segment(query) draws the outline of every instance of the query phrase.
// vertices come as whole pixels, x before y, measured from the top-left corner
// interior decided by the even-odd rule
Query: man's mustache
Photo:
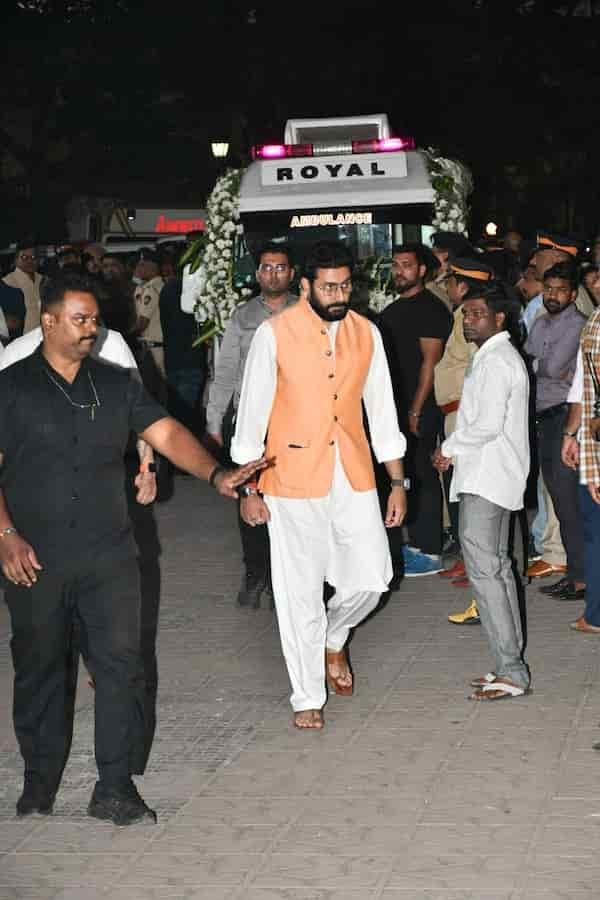
[[[80,339],[80,342],[83,342],[88,341],[92,343],[95,343],[97,339],[97,335],[91,335],[93,336],[85,337]]]

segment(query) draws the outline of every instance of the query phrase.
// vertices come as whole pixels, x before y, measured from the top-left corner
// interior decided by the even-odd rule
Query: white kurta
[[[326,703],[324,649],[339,650],[345,645],[350,630],[374,609],[393,575],[388,543],[376,491],[353,491],[337,453],[331,488],[325,497],[304,499],[264,496],[270,515],[271,573],[282,647],[293,689],[291,701],[294,710],[319,709]],[[265,323],[256,330],[246,364],[231,455],[234,461],[241,463],[262,456],[277,383],[276,340],[270,324]],[[373,354],[363,393],[373,449],[379,462],[404,457],[407,442],[399,429],[390,377],[381,337],[372,324]],[[323,603],[323,584],[325,580],[337,589],[326,610]],[[338,322],[329,328],[329,337],[334,356]]]
[[[98,330],[98,337],[91,349],[90,355],[106,363],[125,369],[137,369],[137,364],[129,347],[121,335],[117,332],[100,326]],[[42,327],[38,326],[32,330],[9,343],[0,356],[0,370],[7,368],[16,362],[30,356],[43,341]]]

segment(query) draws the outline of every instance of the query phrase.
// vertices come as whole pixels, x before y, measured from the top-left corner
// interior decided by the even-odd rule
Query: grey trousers
[[[523,660],[523,633],[516,585],[508,552],[508,542],[510,511],[477,495],[463,493],[460,498],[460,541],[467,573],[472,585],[483,628],[487,638],[494,661],[494,670],[497,676],[505,678],[522,688],[529,688],[530,678],[528,668]]]

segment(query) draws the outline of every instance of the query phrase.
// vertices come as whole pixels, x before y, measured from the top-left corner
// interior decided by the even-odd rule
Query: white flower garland
[[[463,164],[455,160],[443,157],[432,147],[422,151],[426,161],[435,193],[434,202],[434,217],[432,224],[435,230],[468,234],[467,229],[469,213],[467,198],[473,190],[473,180],[470,170]]]
[[[184,293],[195,298],[194,315],[203,327],[198,341],[204,341],[216,335],[222,335],[237,305],[253,293],[249,288],[234,288],[233,280],[235,236],[243,231],[239,218],[239,192],[244,169],[231,169],[218,178],[207,202],[207,242],[201,253],[201,264],[198,259],[184,270]],[[439,231],[450,231],[466,234],[469,210],[467,199],[474,187],[470,170],[460,162],[440,156],[432,147],[422,151],[426,160],[435,193],[433,227]],[[379,313],[394,299],[382,271],[383,260],[376,260],[370,265],[368,275],[371,285],[369,293],[371,309]]]
[[[239,221],[239,192],[243,169],[231,169],[217,179],[215,186],[207,201],[206,245],[202,257],[202,274],[195,279],[197,292],[194,313],[197,320],[204,324],[199,340],[206,340],[214,336],[223,334],[225,328],[238,304],[253,292],[247,288],[236,289],[233,284],[234,256],[234,244],[236,235],[242,233],[243,228]]]

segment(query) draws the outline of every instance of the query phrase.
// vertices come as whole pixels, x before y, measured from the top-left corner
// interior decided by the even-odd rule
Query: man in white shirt
[[[40,308],[41,304],[40,287],[43,279],[37,270],[38,258],[35,246],[30,242],[24,242],[17,245],[14,270],[4,277],[4,282],[9,286],[20,289],[23,293],[26,310],[23,333],[26,333],[40,324]]]
[[[451,500],[460,499],[460,538],[466,569],[474,591],[481,619],[495,662],[495,671],[474,680],[471,684],[478,689],[470,697],[476,700],[493,700],[524,695],[529,690],[530,672],[523,658],[523,634],[517,589],[508,548],[510,513],[521,508],[530,464],[528,429],[529,380],[524,362],[510,340],[509,327],[514,310],[504,293],[497,289],[486,293],[484,288],[479,296],[474,296],[462,304],[465,340],[474,342],[478,349],[466,373],[456,429],[434,454],[433,461],[438,471],[445,471],[453,462],[454,472],[451,487]]]
[[[372,447],[379,462],[384,462],[391,482],[385,521],[386,527],[399,527],[407,509],[402,461],[407,443],[398,426],[391,380],[380,334],[371,322],[349,310],[353,259],[343,244],[324,242],[312,249],[301,282],[300,301],[262,323],[255,332],[246,362],[231,455],[233,460],[249,458],[258,447],[274,462],[255,489],[248,486],[241,504],[241,515],[249,525],[269,524],[272,582],[282,647],[293,690],[291,700],[296,728],[322,729],[325,698],[325,678],[335,694],[352,695],[353,679],[344,648],[350,631],[374,609],[392,577],[390,554],[379,505],[370,450],[364,428],[362,402],[367,413]],[[323,603],[324,581],[336,587],[326,612]]]

